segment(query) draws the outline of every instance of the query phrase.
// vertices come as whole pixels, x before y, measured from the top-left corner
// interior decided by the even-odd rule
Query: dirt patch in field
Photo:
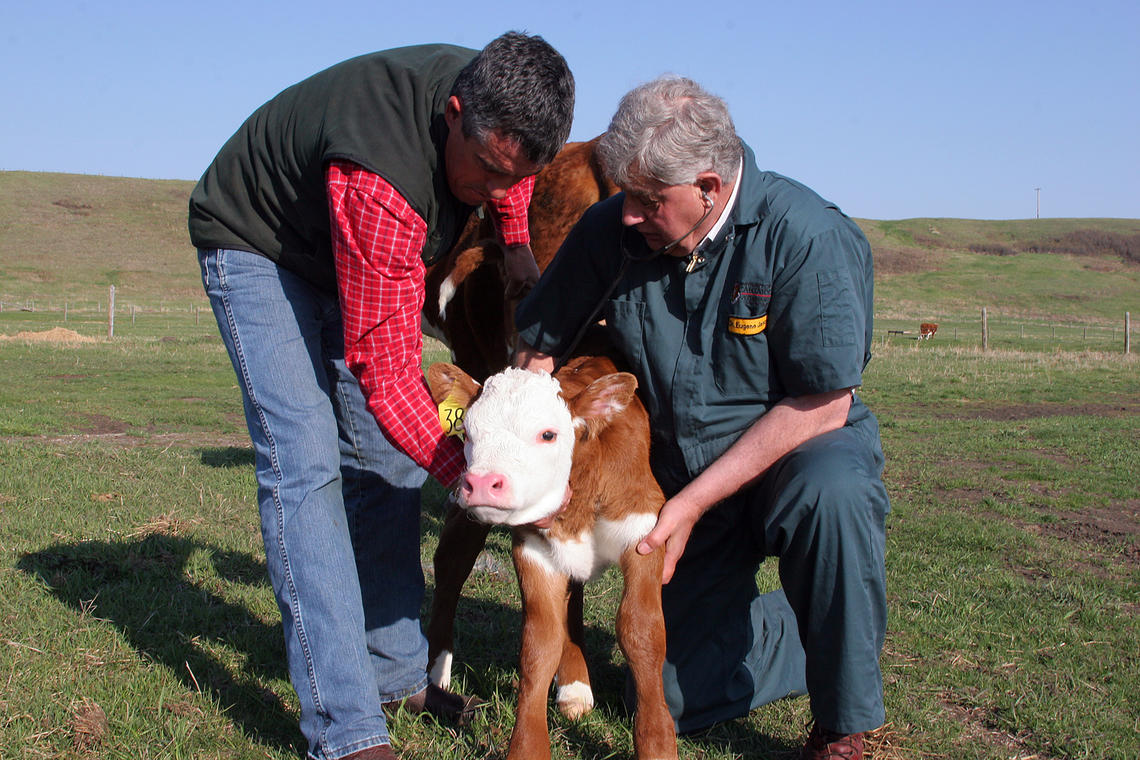
[[[85,423],[77,426],[75,430],[80,433],[96,435],[116,435],[126,433],[130,428],[129,423],[101,414],[84,414]]]
[[[62,445],[87,443],[96,441],[126,448],[146,447],[161,448],[177,447],[211,449],[239,449],[253,451],[249,436],[246,432],[234,433],[196,432],[132,434],[128,428],[120,432],[116,429],[123,423],[111,420],[103,422],[104,428],[69,434],[30,436],[5,436],[0,439],[7,442],[28,441]]]
[[[942,702],[944,709],[955,721],[964,727],[962,742],[968,744],[980,744],[998,749],[1003,755],[1011,760],[1053,760],[1050,756],[1030,751],[1027,746],[1032,737],[1027,734],[1013,735],[999,726],[998,721],[983,708],[959,703],[951,695],[947,695]]]
[[[974,420],[986,420],[1000,422],[1067,416],[1111,417],[1134,416],[1140,415],[1140,400],[1121,397],[1094,403],[1067,404],[1046,402],[1034,404],[969,403],[956,406],[934,405],[911,407],[911,411],[916,414],[941,419]]]
[[[12,335],[0,335],[0,340],[34,342],[69,343],[86,343],[97,342],[96,338],[81,335],[73,330],[57,327],[49,330],[36,332],[28,331],[22,331]]]
[[[1140,568],[1140,497],[1110,499],[1106,505],[1090,506],[1078,510],[1034,507],[1045,519],[1039,522],[1001,517],[993,514],[994,519],[1011,519],[1020,528],[1031,534],[1060,540],[1075,546],[1088,547],[1094,556],[1104,558],[1130,569]],[[982,420],[1000,423],[1013,423],[1036,418],[1069,417],[1111,418],[1140,417],[1140,400],[1119,396],[1099,402],[1073,403],[1004,404],[994,403],[964,404],[955,408],[930,406],[921,411],[934,419]],[[997,481],[986,479],[989,487],[970,485],[944,491],[941,496],[948,501],[979,506],[1005,482],[999,475]],[[1056,498],[1072,494],[1055,483],[1017,481],[1018,488],[1028,488],[1031,493]],[[1064,468],[1081,466],[1066,453],[1051,449],[1040,449],[1036,453]],[[957,460],[951,466],[958,472],[970,472],[990,467],[994,463]],[[1104,567],[1090,563],[1081,563],[1083,568],[1094,575],[1105,573]]]
[[[1058,521],[1040,524],[1028,524],[1022,526],[1027,532],[1095,546],[1108,556],[1118,556],[1128,566],[1140,567],[1140,499],[1126,499],[1109,507],[1090,507],[1078,512],[1069,511],[1053,512]]]
[[[937,254],[928,249],[883,244],[873,246],[874,263],[876,276],[884,276],[934,271],[939,268],[940,260]]]

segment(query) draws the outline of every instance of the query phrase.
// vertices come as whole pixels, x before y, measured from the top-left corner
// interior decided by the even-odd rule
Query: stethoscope
[[[558,372],[571,357],[574,351],[588,330],[595,322],[617,285],[625,276],[630,263],[643,263],[651,261],[669,252],[701,226],[711,214],[715,205],[704,189],[701,189],[701,197],[706,209],[703,215],[684,233],[666,244],[647,253],[637,254],[630,250],[627,241],[630,228],[623,226],[620,236],[619,246],[622,254],[622,263],[617,273],[589,315],[584,321],[565,352],[555,363],[553,372]],[[698,259],[694,252],[686,271],[691,271]]]

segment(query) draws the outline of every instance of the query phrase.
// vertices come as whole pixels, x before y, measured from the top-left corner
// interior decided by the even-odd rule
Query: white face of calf
[[[569,498],[568,487],[575,436],[571,412],[559,394],[560,384],[549,375],[511,368],[489,378],[478,396],[468,409],[464,421],[466,433],[465,452],[468,468],[461,481],[458,493],[461,505],[482,522],[509,525],[521,525],[539,522],[557,512]]]

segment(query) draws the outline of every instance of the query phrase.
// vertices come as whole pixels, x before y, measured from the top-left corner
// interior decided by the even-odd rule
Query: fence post
[[[1125,312],[1125,325],[1124,329],[1125,341],[1124,339],[1125,347],[1125,355],[1130,354],[1131,345],[1130,328],[1130,312]]]
[[[115,286],[111,284],[109,291],[108,324],[108,339],[112,339],[114,335],[114,322],[115,300]]]
[[[983,306],[982,311],[982,351],[988,351],[988,341],[989,337],[988,332],[988,323],[987,308]]]

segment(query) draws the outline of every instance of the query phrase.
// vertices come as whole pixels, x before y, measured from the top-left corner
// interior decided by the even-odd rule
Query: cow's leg
[[[451,665],[454,648],[454,624],[457,606],[462,587],[486,541],[491,526],[471,520],[462,508],[451,503],[445,516],[438,546],[433,557],[435,584],[427,633],[430,677],[435,684],[446,689],[450,686]]]
[[[519,687],[515,726],[511,738],[507,760],[550,760],[550,743],[547,716],[548,693],[563,650],[566,633],[568,578],[552,569],[538,553],[516,537],[513,554],[521,592],[524,619],[519,667]]]
[[[673,760],[677,759],[676,738],[673,721],[666,704],[662,677],[666,648],[665,630],[661,602],[661,583],[664,549],[659,549],[648,555],[639,555],[634,545],[624,553],[620,563],[625,583],[616,626],[618,642],[628,662],[635,682],[637,705],[634,721],[634,741],[637,760]]]
[[[569,719],[576,720],[588,713],[594,707],[594,698],[584,655],[583,586],[581,582],[571,582],[569,592],[567,620],[568,636],[565,642],[557,672],[556,704],[560,712]]]

